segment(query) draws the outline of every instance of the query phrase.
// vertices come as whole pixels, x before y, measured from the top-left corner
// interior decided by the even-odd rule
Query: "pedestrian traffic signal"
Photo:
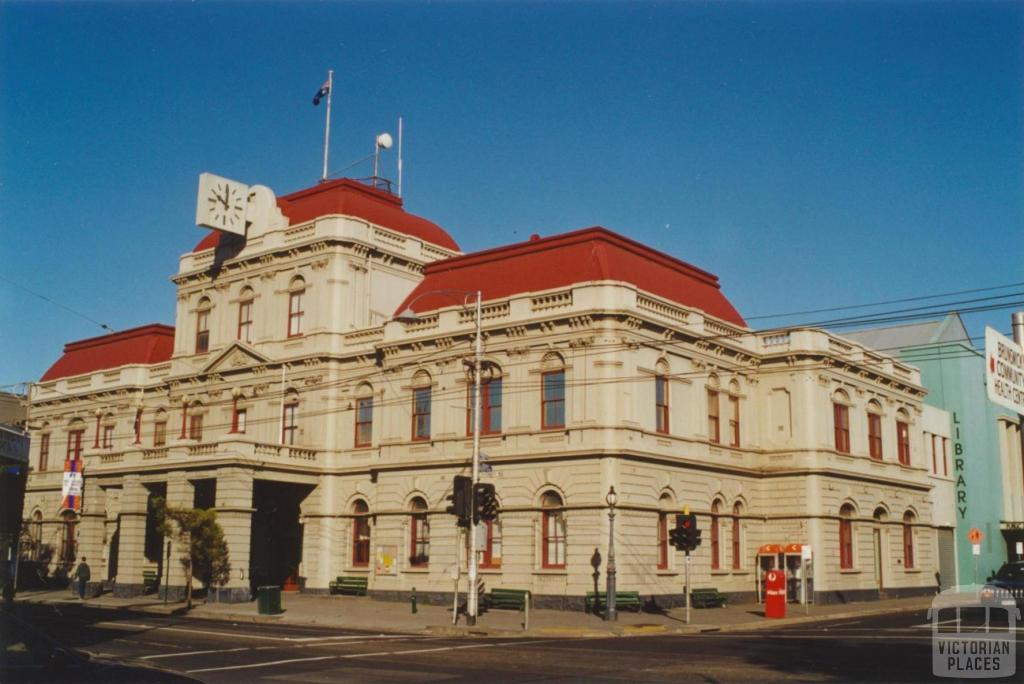
[[[446,512],[456,516],[458,526],[467,528],[470,526],[471,512],[471,501],[473,490],[471,477],[460,475],[455,475],[453,482],[453,493],[445,498],[453,504],[446,508]]]
[[[474,490],[474,523],[478,523],[482,521],[493,521],[498,515],[499,506],[497,498],[494,484],[488,483],[476,483]]]

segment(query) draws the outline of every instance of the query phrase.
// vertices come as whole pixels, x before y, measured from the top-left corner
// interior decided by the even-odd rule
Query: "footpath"
[[[80,601],[65,590],[19,592],[17,602],[48,604],[76,604],[98,608],[239,622],[278,623],[377,632],[415,633],[454,636],[600,637],[770,629],[796,624],[860,616],[890,614],[928,609],[932,597],[922,597],[853,603],[803,606],[790,603],[785,619],[764,618],[763,606],[756,604],[727,605],[719,608],[691,609],[691,624],[685,624],[685,608],[674,608],[662,613],[620,611],[618,621],[606,622],[601,617],[578,611],[530,610],[528,628],[522,611],[492,609],[479,616],[475,626],[466,626],[466,615],[460,615],[457,624],[452,624],[452,606],[418,605],[416,614],[412,612],[410,603],[375,600],[367,597],[306,595],[287,592],[282,593],[282,613],[270,616],[258,614],[257,601],[242,603],[205,603],[199,600],[189,612],[183,602],[164,602],[157,597],[115,598],[110,593]]]

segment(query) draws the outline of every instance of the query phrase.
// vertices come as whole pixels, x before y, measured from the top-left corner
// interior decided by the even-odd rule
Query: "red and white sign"
[[[1019,414],[1024,414],[1024,348],[1013,340],[1006,337],[990,327],[986,327],[985,335],[986,369],[986,381],[988,397],[991,401],[1014,411]]]
[[[967,534],[967,540],[973,544],[980,544],[984,537],[984,535],[979,529],[975,527],[970,529]]]

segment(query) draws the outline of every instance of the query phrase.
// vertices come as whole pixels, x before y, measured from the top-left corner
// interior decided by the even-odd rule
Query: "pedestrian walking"
[[[87,582],[91,579],[91,572],[85,556],[83,556],[74,574],[75,579],[78,581],[78,591],[80,599],[84,599],[85,595]]]

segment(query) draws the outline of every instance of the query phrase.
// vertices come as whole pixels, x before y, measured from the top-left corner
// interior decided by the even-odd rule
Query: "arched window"
[[[913,526],[915,522],[915,517],[914,512],[907,510],[903,517],[903,543],[904,565],[905,569],[913,569],[915,566],[914,541],[914,535]]]
[[[253,340],[253,308],[255,295],[251,287],[245,287],[241,292],[238,305],[237,340],[246,343],[251,344]]]
[[[869,455],[872,459],[881,460],[883,456],[883,448],[881,424],[882,412],[881,405],[876,401],[871,401],[868,405],[867,410],[868,432]]]
[[[565,376],[564,361],[556,354],[549,354],[542,362],[541,382],[542,386],[541,407],[541,429],[565,428]]]
[[[296,337],[302,335],[304,328],[303,324],[304,310],[304,296],[306,287],[304,279],[300,277],[294,277],[290,283],[289,288],[288,327],[288,337]]]
[[[854,548],[852,518],[855,511],[853,505],[848,503],[841,507],[839,513],[840,517],[839,524],[839,545],[840,569],[852,569],[854,566]]]
[[[198,354],[207,352],[209,349],[209,336],[210,314],[212,307],[211,299],[203,296],[199,301],[196,311],[196,325],[195,352]]]
[[[293,390],[288,390],[285,395],[282,419],[282,432],[281,443],[288,445],[296,445],[299,429],[297,420],[299,404],[299,395],[297,391]]]
[[[655,387],[655,415],[656,419],[655,423],[656,431],[661,434],[669,434],[670,428],[669,379],[668,381],[669,369],[667,362],[663,361],[659,361],[656,368],[656,374],[654,379]]]
[[[420,371],[413,376],[412,399],[412,441],[429,441],[431,434],[432,390],[431,379],[428,373]]]
[[[45,422],[42,427],[39,438],[40,445],[39,449],[38,470],[43,471],[47,470],[50,452],[50,442],[51,436],[49,423]]]
[[[410,528],[410,567],[427,567],[429,563],[430,525],[427,512],[428,508],[425,500],[421,497],[415,497],[410,504],[411,515]]]
[[[203,405],[199,402],[193,402],[189,408],[188,439],[199,442],[203,441],[204,413]]]
[[[672,497],[669,493],[665,493],[660,497],[659,504],[659,509],[657,527],[657,569],[661,570],[665,570],[669,569],[670,561],[670,557],[669,521],[670,513],[674,506]]]
[[[154,447],[162,446],[166,444],[167,436],[167,423],[168,419],[166,410],[161,408],[156,413],[154,417],[153,442]]]
[[[356,391],[355,408],[354,447],[364,447],[372,445],[373,433],[373,390],[371,385],[363,383]]]
[[[369,509],[367,503],[360,498],[354,502],[352,511],[354,516],[353,521],[352,567],[367,567],[369,563],[371,534],[370,525]]]
[[[742,533],[741,518],[743,510],[742,503],[738,501],[734,503],[732,514],[731,544],[732,548],[732,569],[737,570],[742,568]]]
[[[721,568],[720,562],[721,558],[720,553],[720,537],[721,525],[720,516],[722,503],[719,499],[716,499],[712,502],[711,509],[710,536],[711,570],[717,570]]]
[[[896,425],[898,456],[898,460],[900,464],[910,466],[910,447],[909,424],[909,416],[905,410],[901,409],[897,413]]]
[[[502,429],[502,373],[500,367],[494,364],[484,364],[484,371],[481,377],[481,434],[500,434]],[[467,420],[467,435],[473,435],[474,425],[475,383],[470,383],[468,389]]]
[[[564,569],[566,564],[566,520],[563,508],[564,504],[560,495],[554,491],[549,490],[543,494],[541,501],[542,509],[542,568]]]
[[[850,453],[850,433],[849,410],[849,399],[845,392],[838,390],[833,396],[834,441],[836,451],[842,453]]]
[[[27,556],[29,560],[39,560],[42,545],[43,533],[43,517],[41,512],[37,510],[33,512],[29,523],[28,530],[30,545]]]

